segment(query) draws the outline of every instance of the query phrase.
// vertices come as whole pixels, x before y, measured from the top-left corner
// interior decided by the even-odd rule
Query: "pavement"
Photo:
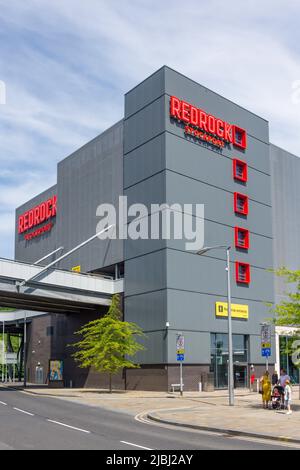
[[[117,391],[111,394],[104,390],[80,389],[51,389],[44,387],[29,387],[25,393],[34,396],[57,398],[69,402],[126,414],[149,421],[162,423],[178,427],[213,432],[235,436],[254,438],[278,441],[300,445],[300,404],[298,387],[293,388],[293,415],[287,415],[285,411],[262,410],[261,395],[244,390],[237,390],[235,396],[235,407],[228,407],[227,391],[207,392],[186,392],[183,397],[176,393],[128,391]]]
[[[109,394],[88,391],[89,395],[94,393],[94,400],[99,403],[86,405],[85,400],[80,399],[82,391],[72,391],[70,398],[65,390],[55,391],[43,390],[39,391],[35,389],[28,393],[18,389],[0,386],[0,450],[83,450],[100,449],[109,451],[124,450],[128,452],[140,451],[197,450],[272,450],[292,449],[278,443],[228,436],[223,434],[203,432],[191,429],[179,428],[144,419],[140,416],[134,416],[135,411],[133,404],[135,400],[139,401],[139,409],[145,409],[145,405],[149,400],[163,402],[164,400],[155,394],[147,397],[133,394],[126,399],[127,394],[116,394],[108,397]],[[167,404],[178,400],[165,397]],[[108,408],[119,408],[113,411]],[[57,398],[58,391],[61,397]],[[119,399],[122,395],[123,401]]]

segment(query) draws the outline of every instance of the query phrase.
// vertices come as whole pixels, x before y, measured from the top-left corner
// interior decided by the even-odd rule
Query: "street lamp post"
[[[228,309],[228,351],[229,355],[228,368],[228,382],[229,402],[229,406],[234,406],[234,376],[233,353],[233,345],[232,322],[231,295],[231,286],[230,263],[230,254],[231,246],[214,246],[212,247],[206,247],[201,250],[197,252],[197,255],[202,255],[209,251],[216,249],[222,249],[226,250],[226,260],[227,282],[227,287]]]
[[[27,313],[25,310],[24,315],[24,332],[23,351],[24,377],[24,388],[28,387],[27,386]]]
[[[5,323],[3,320],[2,325],[2,382],[4,382],[4,376],[5,358],[5,327]]]

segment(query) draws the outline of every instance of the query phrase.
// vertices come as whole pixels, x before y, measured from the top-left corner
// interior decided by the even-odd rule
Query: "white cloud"
[[[271,141],[300,155],[300,106],[292,103],[292,83],[300,79],[298,18],[300,11],[299,1],[270,0],[245,2],[214,0],[207,2],[193,0],[165,2],[154,0],[90,0],[86,2],[79,0],[33,0],[8,2],[0,0],[1,41],[0,68],[0,79],[6,82],[7,104],[0,107],[0,205],[0,226],[5,225],[1,213],[12,213],[13,207],[47,187],[50,175],[51,185],[54,180],[57,162],[122,117],[123,111],[123,94],[163,64],[168,65],[269,120]],[[4,185],[2,176],[5,171],[23,175],[21,184],[8,177]],[[4,251],[0,242],[0,253],[4,256],[12,255],[12,250]],[[32,179],[32,170],[37,177]],[[13,230],[10,235],[13,244]]]

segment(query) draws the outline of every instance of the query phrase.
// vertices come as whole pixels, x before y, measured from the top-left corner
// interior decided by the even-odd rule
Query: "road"
[[[247,450],[254,449],[261,450],[284,449],[280,445],[241,439],[206,433],[166,427],[138,422],[131,415],[88,406],[53,398],[29,395],[16,390],[0,387],[0,450],[101,450],[124,450],[128,451],[141,450],[203,450],[207,449],[234,450],[242,449]]]

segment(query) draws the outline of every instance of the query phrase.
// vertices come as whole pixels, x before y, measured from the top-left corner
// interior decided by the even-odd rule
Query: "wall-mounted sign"
[[[72,267],[72,271],[75,272],[80,273],[81,271],[81,266],[79,265],[80,266],[76,266]]]
[[[57,196],[55,195],[37,206],[29,210],[23,214],[19,216],[18,221],[18,234],[24,234],[25,240],[30,240],[40,236],[44,233],[48,232],[52,229],[54,225],[51,220],[56,217],[57,211]],[[32,231],[31,230],[36,227],[38,227],[36,230]],[[45,225],[44,222],[48,222]]]
[[[207,142],[218,147],[223,148],[226,143],[232,144],[237,147],[245,150],[247,146],[247,136],[246,131],[238,126],[228,123],[225,121],[207,113],[203,110],[196,107],[172,95],[170,102],[170,116],[185,124],[185,134]]]
[[[63,382],[63,361],[61,360],[50,360],[49,363],[49,381],[52,382]]]
[[[232,318],[247,320],[249,319],[249,305],[231,304],[231,314]],[[216,316],[219,317],[228,317],[228,303],[220,302],[216,302]]]

